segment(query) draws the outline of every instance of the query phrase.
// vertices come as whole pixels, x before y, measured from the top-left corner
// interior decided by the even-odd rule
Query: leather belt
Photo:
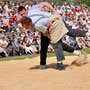
[[[57,20],[52,20],[52,25],[55,21]],[[49,31],[50,26],[49,28],[48,26],[47,30]]]

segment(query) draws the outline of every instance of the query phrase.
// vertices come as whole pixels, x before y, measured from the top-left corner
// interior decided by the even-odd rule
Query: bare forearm
[[[47,7],[48,8],[55,13],[57,13],[55,9],[47,2],[43,2],[42,5],[42,7]]]
[[[47,30],[44,34],[43,32],[43,35],[48,37],[49,39],[50,37],[50,35],[48,31]]]

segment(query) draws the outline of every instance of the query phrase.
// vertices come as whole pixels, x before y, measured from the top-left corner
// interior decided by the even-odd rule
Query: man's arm
[[[50,37],[49,31],[45,31],[47,32],[43,32],[43,35],[48,37],[49,39]],[[40,31],[35,28],[34,29],[35,31],[40,32]]]
[[[48,37],[49,39],[50,37],[49,31],[47,31],[43,33],[43,35]]]
[[[42,32],[44,36],[47,36],[48,38],[50,38],[50,34],[49,34],[49,31],[45,29],[45,31],[41,31],[44,30],[44,28],[40,31],[40,28],[38,27],[39,29],[36,28],[33,29],[38,32]],[[37,27],[37,26],[36,26]]]
[[[42,2],[42,7],[47,7],[48,8],[55,13],[57,13],[57,11],[47,2]]]
[[[39,8],[36,9],[41,10],[43,9],[41,8],[47,7],[48,8],[55,13],[57,13],[57,11],[47,2],[42,2],[42,6]]]

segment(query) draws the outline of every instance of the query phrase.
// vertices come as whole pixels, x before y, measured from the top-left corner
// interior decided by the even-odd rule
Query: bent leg
[[[61,42],[61,40],[59,41],[58,42],[53,44],[53,47],[56,55],[57,61],[61,61],[65,59],[64,57],[63,50]]]
[[[66,51],[70,53],[72,53],[78,56],[81,55],[81,52],[74,49],[73,47],[69,46],[66,44],[62,42],[61,43],[64,51]]]
[[[63,21],[64,23],[69,32],[66,34],[72,37],[81,37],[79,36],[84,37],[85,37],[87,32],[88,31],[77,30],[79,29],[73,29],[67,24],[66,23],[63,19]]]
[[[69,53],[73,53],[74,52],[74,48],[70,46],[69,46],[66,44],[62,42],[61,42],[63,50],[69,52]]]

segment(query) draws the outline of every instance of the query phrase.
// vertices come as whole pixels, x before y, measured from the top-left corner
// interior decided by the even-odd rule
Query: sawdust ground
[[[47,61],[47,69],[43,70],[40,70],[36,68],[39,66],[39,57],[38,57],[31,59],[27,59],[19,61],[13,61],[15,60],[10,61],[6,61],[0,62],[0,90],[90,90],[90,63],[88,63],[80,67],[74,66],[69,66],[72,62],[74,60],[78,57],[76,56],[67,56],[65,61],[64,59],[64,64],[66,68],[66,70],[60,71],[56,70],[56,58],[54,57],[48,58]],[[88,60],[90,60],[90,55],[88,55]]]

